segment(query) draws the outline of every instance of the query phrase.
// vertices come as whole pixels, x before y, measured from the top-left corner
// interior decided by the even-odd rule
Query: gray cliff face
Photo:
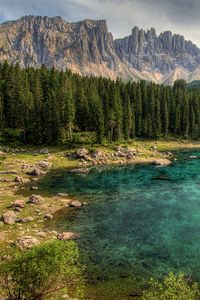
[[[76,23],[69,23],[65,21],[60,17],[53,17],[55,18],[27,16],[16,21],[3,23],[0,27],[0,61],[7,59],[9,62],[14,63],[18,62],[22,67],[27,66],[32,66],[36,67],[44,64],[48,67],[66,68],[68,64],[80,65],[81,67],[89,63],[97,64],[106,63],[109,68],[114,68],[116,63],[116,55],[114,47],[112,35],[108,31],[106,21],[98,21],[86,20]]]
[[[0,25],[0,62],[7,60],[9,62],[14,64],[18,62],[21,67],[33,66],[31,67],[37,67],[43,64],[49,68],[53,66],[59,69],[65,69],[69,68],[74,72],[84,75],[91,75],[109,77],[113,79],[120,77],[124,79],[135,80],[144,79],[159,82],[173,82],[177,77],[192,78],[200,78],[200,49],[190,41],[185,41],[184,37],[179,35],[173,35],[169,30],[157,36],[155,29],[152,28],[146,32],[138,27],[134,27],[131,35],[122,39],[118,39],[114,41],[112,36],[109,32],[105,20],[93,21],[95,20],[86,20],[75,23],[71,23],[67,22],[60,17],[49,18],[45,17],[26,16],[14,21],[4,23]]]
[[[133,67],[141,71],[158,71],[162,73],[162,74],[166,74],[178,67],[186,68],[189,71],[193,71],[200,63],[200,49],[196,46],[190,41],[185,41],[184,37],[176,34],[174,35],[169,31],[164,32],[157,36],[154,28],[152,28],[146,32],[138,27],[134,27],[132,31],[132,35],[128,36],[123,39],[118,39],[114,41],[114,44],[117,55],[118,55],[123,63],[130,67]]]

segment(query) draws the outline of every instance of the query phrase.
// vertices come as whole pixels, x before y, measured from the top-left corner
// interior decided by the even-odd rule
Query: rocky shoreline
[[[94,149],[83,147],[68,152],[62,151],[58,154],[55,150],[47,149],[32,150],[16,148],[17,149],[2,148],[0,155],[0,214],[1,218],[0,225],[0,244],[4,245],[19,244],[19,239],[25,238],[28,242],[22,242],[22,244],[30,246],[31,243],[35,244],[50,239],[54,239],[63,236],[65,240],[73,238],[78,238],[78,233],[51,232],[46,228],[46,224],[54,218],[54,214],[63,209],[80,209],[88,203],[80,203],[77,199],[72,199],[66,194],[60,193],[46,197],[40,191],[37,183],[54,170],[65,169],[69,172],[86,176],[92,167],[115,165],[138,164],[144,163],[164,167],[169,165],[174,159],[173,154],[168,151],[158,151],[156,143],[144,148],[136,145],[134,147],[128,146],[120,146],[110,149]]]
[[[0,189],[0,213],[1,217],[0,226],[0,243],[8,245],[16,245],[21,249],[30,247],[43,241],[56,238],[66,240],[78,238],[78,233],[49,231],[46,227],[47,222],[53,220],[55,213],[62,209],[80,209],[87,204],[71,198],[65,193],[59,193],[50,197],[41,196],[37,182],[52,171],[57,168],[57,163],[54,153],[47,149],[42,149],[28,153],[31,159],[20,159],[27,153],[26,149],[4,149],[0,154],[2,160],[0,172],[0,182],[2,186]],[[62,153],[61,161],[68,160],[67,169],[68,172],[84,175],[86,176],[89,172],[91,167],[120,164],[146,163],[150,163],[157,166],[166,166],[170,164],[172,157],[171,153],[158,153],[156,146],[152,146],[149,150],[151,155],[145,158],[140,150],[136,148],[118,146],[112,151],[107,152],[100,150],[89,150],[83,147],[78,149],[74,152]],[[68,166],[72,161],[74,167]],[[27,192],[28,196],[22,194]],[[5,198],[10,199],[5,202]],[[37,159],[41,157],[42,155],[42,159]]]

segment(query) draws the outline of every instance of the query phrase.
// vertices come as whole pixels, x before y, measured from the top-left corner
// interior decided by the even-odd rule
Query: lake
[[[189,159],[190,154],[200,156],[200,151],[190,152],[180,152],[176,154],[178,160],[168,167],[159,167],[147,165],[138,165],[100,168],[94,169],[86,176],[62,172],[55,177],[49,177],[43,184],[51,193],[66,192],[82,201],[87,201],[89,205],[80,210],[68,209],[61,212],[50,225],[53,229],[78,232],[82,235],[78,242],[81,250],[81,259],[86,265],[86,271],[88,280],[87,299],[96,300],[119,300],[136,299],[138,293],[147,286],[150,277],[161,278],[172,270],[175,274],[180,271],[191,275],[196,280],[200,280],[200,159]]]

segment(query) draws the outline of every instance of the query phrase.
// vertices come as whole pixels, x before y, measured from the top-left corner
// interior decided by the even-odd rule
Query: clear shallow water
[[[171,271],[177,272],[181,271],[192,275],[195,279],[200,280],[200,159],[194,160],[187,160],[189,155],[200,155],[200,151],[195,153],[182,153],[178,155],[179,160],[170,166],[163,168],[151,166],[133,166],[106,168],[93,170],[89,175],[85,176],[63,173],[53,178],[49,177],[48,181],[42,184],[52,192],[67,192],[88,201],[89,205],[78,211],[71,210],[69,214],[65,211],[59,215],[51,226],[58,229],[75,231],[80,232],[81,236],[79,243],[82,250],[82,259],[87,265],[88,278],[91,285],[90,295],[93,300],[133,299],[134,291],[144,287],[150,277],[161,277]]]

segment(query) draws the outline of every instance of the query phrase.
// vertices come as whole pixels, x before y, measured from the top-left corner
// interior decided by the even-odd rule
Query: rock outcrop
[[[135,68],[140,71],[159,72],[165,75],[178,68],[177,67],[185,69],[191,72],[195,70],[200,64],[200,49],[190,41],[185,41],[184,37],[180,35],[176,34],[173,35],[171,31],[166,31],[157,36],[154,28],[152,28],[146,32],[138,27],[134,27],[131,35],[122,39],[118,39],[114,41],[115,49],[122,62],[126,64],[127,66]]]
[[[112,34],[108,30],[107,25],[105,20],[93,21],[95,20],[86,20],[75,23],[71,23],[67,22],[60,17],[44,17],[26,16],[14,21],[6,22],[0,25],[0,62],[7,60],[9,62],[14,64],[18,63],[22,67],[32,66],[37,67],[43,64],[49,68],[54,67],[60,69],[70,69],[74,72],[84,75],[104,76],[114,79],[118,77],[128,80],[151,80],[159,83],[172,84],[174,80],[182,78],[187,80],[188,82],[200,79],[200,49],[190,41],[186,41],[183,36],[177,34],[173,34],[169,31],[157,35],[154,27],[147,31],[134,27],[130,36],[120,39],[113,40]]]

